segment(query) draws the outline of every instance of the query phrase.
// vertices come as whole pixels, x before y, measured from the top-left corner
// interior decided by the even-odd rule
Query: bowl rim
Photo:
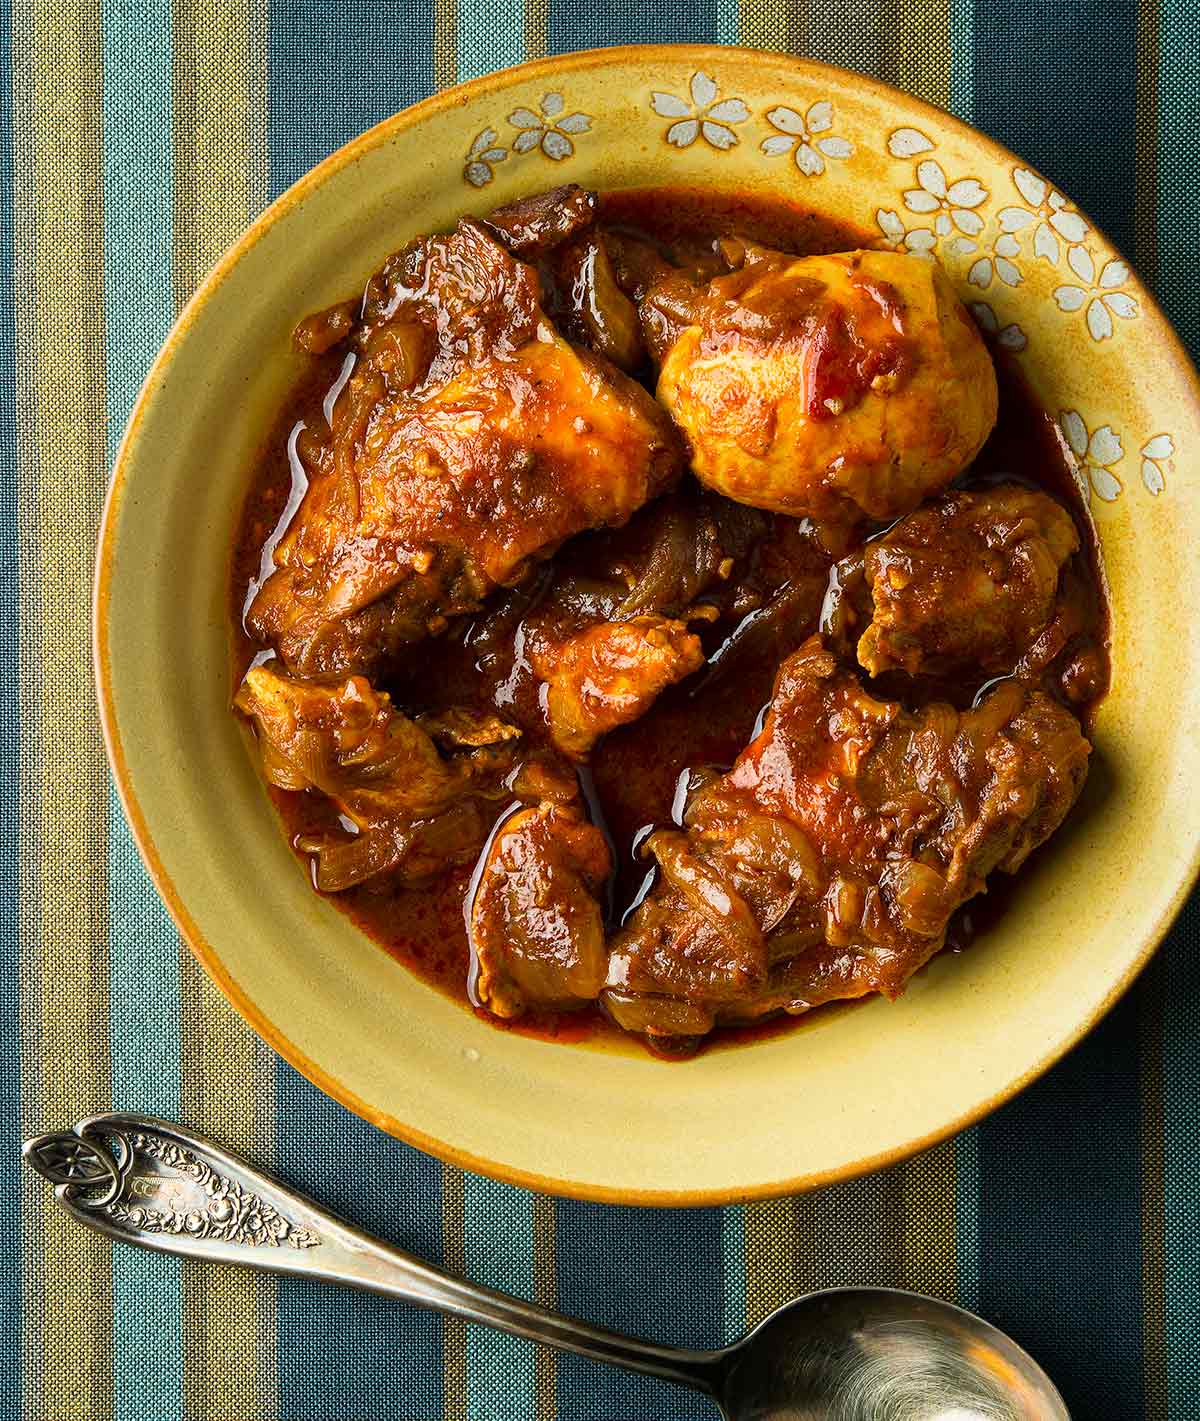
[[[462,106],[466,99],[534,78],[641,61],[711,62],[715,54],[768,65],[794,77],[830,77],[888,100],[898,97],[906,107],[990,150],[997,159],[1027,168],[1028,164],[1004,145],[949,112],[871,76],[813,60],[749,47],[691,43],[628,45],[578,51],[531,60],[440,91],[382,120],[329,155],[276,198],[214,265],[178,315],[142,383],[115,456],[97,538],[92,609],[93,664],[101,730],[117,793],[140,855],[184,942],[240,1016],[271,1048],[325,1094],[381,1130],[449,1164],[536,1192],[593,1202],[662,1207],[711,1206],[782,1197],[857,1178],[931,1148],[981,1120],[1029,1086],[1076,1046],[1123,996],[1154,955],[1200,876],[1200,824],[1195,830],[1188,865],[1166,907],[1144,931],[1132,960],[1090,1015],[1053,1043],[1045,1054],[988,1099],[932,1131],[846,1165],[755,1185],[686,1190],[616,1188],[539,1174],[480,1157],[422,1131],[359,1097],[300,1050],[238,986],[196,923],[162,863],[140,805],[125,756],[112,691],[107,618],[112,590],[112,543],[125,484],[129,454],[154,389],[198,315],[229,271],[287,214],[333,174],[430,115]],[[1168,334],[1161,357],[1178,367],[1200,420],[1200,375],[1173,326],[1134,268],[1131,278],[1139,300]],[[1080,208],[1096,235],[1116,247]]]

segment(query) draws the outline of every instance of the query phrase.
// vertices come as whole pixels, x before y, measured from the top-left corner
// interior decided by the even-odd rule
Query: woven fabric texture
[[[876,75],[952,110],[1015,149],[1091,213],[1148,278],[1195,354],[1200,354],[1200,167],[1200,33],[1192,0],[624,0],[340,0],[27,0],[0,13],[0,794],[3,801],[0,997],[0,1416],[37,1421],[700,1421],[716,1411],[685,1393],[349,1292],[202,1268],[107,1245],[71,1224],[17,1163],[20,1138],[113,1105],[179,1118],[250,1154],[371,1229],[469,1276],[648,1337],[715,1346],[799,1291],[836,1282],[912,1286],[974,1307],[1033,1349],[1060,1384],[1078,1421],[1187,1421],[1200,1415],[1200,1167],[1195,1146],[1200,1095],[1200,904],[1194,901],[1137,987],[1065,1062],[989,1120],[920,1158],[860,1181],[794,1200],[689,1212],[622,1209],[546,1199],[459,1172],[382,1135],[322,1096],[258,1042],[191,961],[149,885],[110,789],[91,693],[88,626],[91,559],[108,466],[140,381],[177,310],[218,255],[275,195],[348,138],[439,88],[533,56],[613,43],[668,40],[744,43],[810,56]]]

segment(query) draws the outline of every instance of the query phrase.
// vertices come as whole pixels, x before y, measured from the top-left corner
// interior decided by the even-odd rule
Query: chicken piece
[[[512,255],[526,261],[543,257],[560,245],[592,227],[596,214],[596,195],[574,184],[567,185],[524,198],[491,211],[482,223]]]
[[[554,745],[572,758],[583,759],[602,735],[641,716],[665,689],[698,669],[705,661],[701,640],[680,621],[644,614],[626,622],[601,622],[558,642],[541,630],[527,634],[525,650],[533,670],[546,686],[544,705]]]
[[[329,797],[358,831],[347,840],[325,839],[311,845],[318,858],[318,888],[334,892],[387,869],[402,868],[407,876],[418,877],[451,863],[469,861],[486,837],[487,824],[475,800],[502,794],[499,778],[512,767],[514,755],[502,747],[514,736],[513,728],[493,717],[492,739],[486,740],[478,723],[471,752],[444,759],[426,730],[395,709],[386,693],[376,691],[365,678],[356,675],[335,686],[303,682],[265,665],[250,669],[236,695],[234,705],[256,725],[265,778],[278,788],[292,791],[315,790]]]
[[[909,255],[872,251],[794,258],[739,242],[726,242],[722,249],[737,269],[700,287],[675,274],[652,286],[642,307],[643,322],[661,361],[657,393],[690,444],[693,470],[701,481],[740,502],[793,515],[845,522],[864,514],[883,520],[905,513],[952,481],[974,458],[997,419],[998,397],[996,376],[984,343],[939,266]]]
[[[331,407],[328,437],[309,429],[294,444],[309,487],[274,554],[275,567],[248,609],[248,626],[261,641],[273,644],[289,670],[307,676],[335,677],[373,669],[403,646],[442,629],[450,616],[478,609],[489,590],[519,582],[532,564],[584,529],[621,524],[644,502],[665,490],[683,469],[679,442],[665,414],[644,390],[605,361],[563,341],[541,309],[538,274],[499,246],[479,223],[465,219],[452,234],[420,240],[391,259],[368,286],[353,372]]]
[[[873,613],[857,644],[857,660],[873,677],[895,668],[911,674],[946,676],[966,670],[991,675],[1009,672],[1054,617],[1061,566],[1079,549],[1079,536],[1069,512],[1045,494],[1013,485],[1001,485],[983,492],[955,491],[907,516],[864,550],[863,571]]]
[[[472,967],[471,994],[474,1001],[500,1017],[515,1018],[531,1008],[559,1011],[580,1007],[595,1000],[604,982],[606,963],[603,916],[597,894],[611,870],[611,856],[603,834],[571,808],[545,804],[515,811],[496,831],[480,868],[468,909]]]
[[[613,943],[604,1002],[621,1026],[659,1036],[688,1036],[773,1011],[802,1012],[824,1001],[878,991],[895,998],[915,971],[943,945],[949,917],[997,868],[1011,872],[1058,827],[1083,785],[1090,748],[1071,714],[1041,693],[1007,681],[964,714],[937,702],[913,714],[894,703],[875,700],[814,637],[783,663],[763,730],[726,774],[698,791],[685,814],[686,832],[656,832],[647,843],[659,866],[656,884]]]

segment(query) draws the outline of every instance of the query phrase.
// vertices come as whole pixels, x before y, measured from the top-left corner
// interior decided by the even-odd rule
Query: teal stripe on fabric
[[[979,1215],[979,1127],[972,1127],[959,1135],[955,1141],[956,1198],[955,1203],[955,1235],[957,1292],[959,1304],[970,1311],[978,1311],[980,1292]]]
[[[171,0],[108,0],[103,9],[104,225],[107,447],[111,462],[138,388],[172,321],[172,91]],[[177,1118],[180,1109],[179,948],[176,934],[140,860],[115,794],[109,810],[109,941],[112,1083],[115,1106]],[[133,1249],[113,1250],[113,1404],[115,1421],[175,1421],[183,1415],[182,1299],[179,1262]]]
[[[717,43],[727,45],[736,45],[739,41],[739,16],[740,6],[737,0],[715,0],[714,17],[714,38]]]
[[[525,0],[458,0],[456,7],[456,64],[458,81],[463,82],[522,62],[525,57]]]
[[[1159,295],[1195,360],[1200,360],[1200,301],[1195,278],[1195,254],[1200,245],[1200,177],[1197,170],[1196,145],[1200,129],[1200,16],[1194,0],[1160,0],[1158,127],[1159,180],[1158,237]],[[1194,466],[1200,451],[1191,451],[1191,461]]]
[[[468,1173],[463,1176],[464,1254],[466,1273],[472,1280],[522,1298],[534,1298],[533,1196],[528,1192]],[[533,1344],[473,1325],[467,1330],[467,1415],[470,1421],[532,1421],[536,1414],[536,1356]]]
[[[950,0],[951,58],[950,89],[950,109],[957,117],[969,122],[973,121],[975,103],[974,90],[975,30],[975,0]]]
[[[745,1252],[745,1212],[743,1206],[728,1206],[722,1210],[721,1240],[723,1279],[723,1328],[722,1343],[727,1344],[738,1339],[746,1330],[747,1308],[747,1286]]]

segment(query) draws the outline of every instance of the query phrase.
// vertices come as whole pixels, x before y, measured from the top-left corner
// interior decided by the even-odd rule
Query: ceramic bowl
[[[280,1053],[332,1096],[384,1129],[452,1162],[535,1188],[593,1199],[651,1203],[720,1202],[797,1191],[896,1160],[970,1123],[1011,1095],[1075,1043],[1127,987],[1168,926],[1196,870],[1200,825],[1200,651],[1191,630],[1200,612],[1199,386],[1180,344],[1147,292],[1087,216],[1018,158],[943,113],[863,76],[758,52],[660,46],[554,57],[462,86],[397,115],[335,154],[275,203],[216,268],[182,315],[148,377],[120,451],[100,544],[94,619],[99,693],[109,752],[125,807],[156,883],[192,948],[240,1012]],[[667,1065],[640,1050],[549,1043],[494,1029],[399,966],[311,890],[286,845],[229,705],[229,651],[225,600],[231,539],[252,456],[297,368],[288,334],[303,315],[357,290],[379,261],[413,235],[566,180],[597,187],[699,184],[776,193],[858,224],[872,243],[927,253],[943,264],[977,317],[1017,359],[1072,452],[1098,527],[1113,601],[1113,688],[1095,724],[1096,763],[1083,800],[1050,851],[1020,883],[1010,910],[967,954],[937,958],[895,1006],[879,999],[772,1039]]]

